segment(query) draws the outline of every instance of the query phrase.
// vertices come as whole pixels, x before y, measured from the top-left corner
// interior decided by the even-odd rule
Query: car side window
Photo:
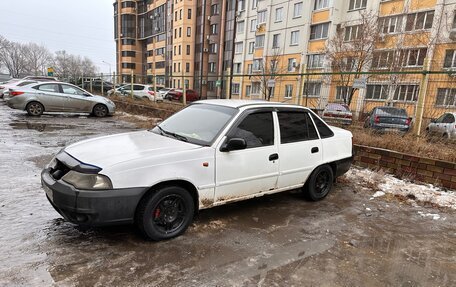
[[[455,119],[453,115],[451,114],[447,114],[445,118],[444,118],[442,122],[445,123],[454,123],[455,121]]]
[[[272,112],[261,112],[248,115],[239,125],[230,132],[229,138],[243,138],[247,144],[247,148],[253,148],[265,146],[270,146],[274,144],[274,125],[273,121]]]
[[[284,144],[297,142],[318,139],[318,135],[315,127],[310,117],[307,112],[297,111],[286,111],[282,112],[278,112],[279,123],[280,127],[280,131],[281,143]]]
[[[334,136],[334,134],[330,128],[321,120],[313,114],[311,114],[312,118],[316,125],[321,138],[324,139],[324,138],[328,138]]]
[[[439,117],[436,121],[436,123],[442,123],[446,116],[446,114],[443,114],[443,115]]]
[[[64,94],[81,95],[85,94],[84,93],[83,91],[71,86],[67,85],[61,85],[62,89]]]
[[[140,85],[134,85],[133,88],[133,90],[137,91],[145,89],[144,88],[144,87]]]
[[[59,88],[57,84],[45,84],[38,86],[38,88],[37,89],[41,91],[50,92],[60,93],[60,92]]]

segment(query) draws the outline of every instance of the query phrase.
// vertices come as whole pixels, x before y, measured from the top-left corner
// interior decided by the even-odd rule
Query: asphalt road
[[[370,201],[371,192],[361,188],[358,183],[341,180],[325,200],[315,203],[303,200],[298,191],[269,196],[202,211],[184,236],[172,240],[158,243],[145,241],[132,226],[82,229],[64,221],[48,202],[40,185],[40,171],[56,152],[66,145],[85,138],[134,130],[134,126],[115,117],[100,119],[77,115],[45,115],[39,118],[32,118],[19,111],[11,110],[0,101],[0,286],[293,286],[456,286],[456,221],[454,212],[425,207],[414,207],[394,199],[378,198]],[[442,219],[436,220],[418,215],[418,211],[439,213]]]

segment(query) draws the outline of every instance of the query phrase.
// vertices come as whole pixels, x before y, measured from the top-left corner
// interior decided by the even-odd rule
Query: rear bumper
[[[378,131],[394,131],[407,132],[410,130],[410,126],[400,125],[395,126],[393,125],[372,125],[372,128]]]
[[[354,154],[352,157],[346,158],[335,162],[336,166],[336,170],[335,177],[338,177],[344,175],[350,168],[354,159]]]
[[[48,169],[43,169],[41,176],[41,180],[43,188],[49,201],[56,211],[64,217],[68,221],[80,225],[97,226],[133,223],[136,208],[142,196],[147,189],[143,187],[95,191],[89,191],[79,190],[61,180],[56,181],[50,174]]]

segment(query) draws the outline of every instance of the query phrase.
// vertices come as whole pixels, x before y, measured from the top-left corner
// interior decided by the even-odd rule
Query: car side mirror
[[[219,151],[226,152],[237,150],[241,150],[246,148],[247,146],[245,139],[241,138],[231,138],[224,143]]]

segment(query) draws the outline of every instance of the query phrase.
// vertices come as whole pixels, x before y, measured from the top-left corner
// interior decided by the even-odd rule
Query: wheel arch
[[[42,102],[35,98],[32,98],[28,100],[24,107],[24,111],[26,111],[29,104],[34,103],[32,102],[36,102],[42,105],[43,109],[43,113],[44,112],[46,111],[46,107],[45,106]]]

